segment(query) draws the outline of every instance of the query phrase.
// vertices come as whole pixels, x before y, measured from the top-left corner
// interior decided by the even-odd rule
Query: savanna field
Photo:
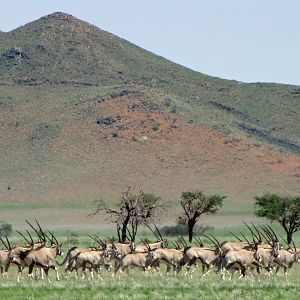
[[[109,272],[102,267],[100,271],[102,279],[91,279],[88,271],[86,278],[82,279],[80,270],[78,279],[73,272],[69,277],[63,275],[64,266],[59,267],[60,281],[56,281],[54,271],[50,269],[49,274],[50,283],[46,279],[41,280],[38,274],[36,280],[27,278],[28,268],[23,271],[23,277],[18,284],[17,279],[16,267],[11,267],[8,273],[9,279],[1,278],[1,299],[12,299],[126,299],[134,297],[138,299],[194,299],[198,298],[206,299],[251,299],[258,297],[262,299],[299,299],[300,291],[300,263],[295,263],[288,275],[288,280],[286,280],[282,268],[277,275],[269,277],[262,274],[260,278],[253,277],[248,270],[246,278],[238,279],[239,274],[235,274],[230,281],[228,277],[223,281],[220,274],[212,271],[206,276],[202,278],[202,269],[199,263],[191,277],[185,274],[186,266],[177,274],[165,274],[166,266],[161,266],[161,275],[152,270],[146,275],[139,269],[134,268],[128,273],[118,273],[112,277],[113,269]],[[87,235],[92,233],[83,232],[71,233],[58,232],[56,236],[59,242],[63,242],[64,254],[74,245],[87,247],[93,242]],[[236,240],[225,230],[216,230],[212,233],[219,241]],[[247,238],[251,240],[251,236],[244,225],[240,227],[235,227],[231,230],[238,235],[241,230]],[[10,238],[13,243],[19,244],[24,241],[17,235]],[[114,234],[114,231],[106,230],[103,239]],[[214,247],[209,240],[201,237],[206,246]],[[155,240],[152,235],[144,232],[143,238]],[[297,246],[300,242],[299,235],[295,235],[295,242]],[[175,238],[169,238],[169,247]],[[58,262],[62,262],[62,257],[57,257]],[[276,227],[277,232],[281,233],[280,229]]]
[[[229,282],[222,282],[218,276],[214,275],[205,278],[201,278],[196,275],[192,280],[186,277],[181,274],[177,276],[167,276],[161,277],[156,274],[152,274],[145,278],[141,273],[136,271],[129,276],[124,275],[114,278],[103,276],[103,281],[77,281],[73,279],[49,283],[39,281],[35,282],[24,281],[19,284],[9,281],[1,283],[1,296],[4,299],[104,299],[127,299],[133,297],[137,299],[194,299],[198,298],[205,299],[239,299],[252,299],[256,297],[261,297],[261,299],[299,299],[300,289],[298,278],[291,278],[287,283],[280,275],[277,280],[267,279],[262,279],[259,283],[256,279],[238,280],[234,279]],[[299,270],[293,270],[290,275],[299,278]]]

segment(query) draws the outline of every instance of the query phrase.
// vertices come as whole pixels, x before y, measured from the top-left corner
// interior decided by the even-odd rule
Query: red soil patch
[[[209,193],[221,193],[227,195],[233,201],[239,202],[243,201],[252,202],[255,195],[266,192],[288,193],[292,194],[299,193],[299,185],[300,161],[298,157],[282,153],[268,147],[257,145],[248,139],[223,135],[219,132],[197,124],[190,124],[170,112],[168,108],[159,102],[159,95],[147,102],[130,95],[106,101],[95,101],[79,108],[88,114],[83,118],[78,118],[79,111],[74,111],[73,115],[66,120],[58,138],[48,143],[49,154],[47,154],[48,159],[31,169],[18,170],[18,177],[10,177],[14,187],[1,195],[3,202],[60,202],[65,201],[88,202],[98,197],[111,200],[118,199],[120,194],[129,184],[153,193],[171,201],[179,199],[181,192],[190,189],[199,189]],[[139,140],[141,136],[147,136],[147,141],[143,142]],[[109,117],[108,124],[101,122]]]

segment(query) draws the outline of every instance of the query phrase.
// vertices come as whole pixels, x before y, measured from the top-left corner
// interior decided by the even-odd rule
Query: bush
[[[157,123],[156,123],[152,125],[152,130],[154,131],[158,131],[160,129],[160,125]]]
[[[78,244],[79,242],[79,234],[75,232],[72,231],[72,232],[67,231],[67,243],[72,244],[70,245]]]
[[[137,137],[139,138],[137,139],[139,142],[143,142],[144,143],[148,141],[148,137],[144,135],[144,136]]]
[[[188,231],[187,226],[179,224],[178,225],[168,226],[162,227],[160,230],[162,235],[165,236],[183,236],[188,234]],[[202,224],[199,226],[195,226],[194,231],[195,234],[198,235],[206,234],[209,232],[213,231],[214,227]]]
[[[10,236],[12,232],[12,225],[8,223],[3,223],[0,228],[0,235],[1,237],[6,236]]]
[[[177,111],[176,105],[175,107],[174,105],[171,109],[171,113],[176,113]]]
[[[162,235],[165,236],[174,236],[183,235],[187,235],[188,231],[187,232],[187,227],[182,225],[175,225],[171,226],[166,226],[160,229]]]
[[[171,99],[167,98],[164,100],[164,104],[166,107],[170,107],[172,102]]]

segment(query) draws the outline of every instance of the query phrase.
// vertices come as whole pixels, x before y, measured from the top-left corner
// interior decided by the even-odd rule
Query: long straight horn
[[[6,240],[9,247],[9,251],[10,250],[12,249],[9,241],[7,236],[6,235]]]
[[[256,231],[259,237],[259,243],[262,243],[262,239],[261,234],[257,227],[256,226],[252,221],[251,224]]]
[[[242,235],[242,236],[246,241],[249,245],[251,244],[242,232],[239,233]]]
[[[243,222],[250,231],[252,235],[253,241],[255,243],[257,239],[258,242],[259,239],[253,231],[251,227],[244,221]]]
[[[89,237],[97,243],[98,243],[99,246],[100,244],[103,248],[103,246],[100,242],[97,236],[95,234],[94,236],[88,235]]]
[[[155,231],[155,230],[152,229],[151,226],[146,223],[143,224],[154,234],[158,241],[159,239],[160,241],[160,238]]]
[[[100,239],[99,238],[99,242],[101,246],[105,249],[107,247],[106,243],[105,243]]]
[[[51,239],[50,240],[49,236],[44,233],[44,236],[47,237],[47,238],[49,241],[51,245],[51,246],[55,244],[54,242],[52,233],[49,231],[47,232],[51,235]]]
[[[268,239],[269,242],[273,241],[273,238],[271,233],[268,228],[264,225],[261,226],[265,234],[268,236],[269,240]]]
[[[40,232],[27,220],[25,220],[27,223],[35,232],[42,241],[46,242],[45,236],[42,235],[42,232]]]
[[[102,243],[102,242],[99,237],[95,234],[94,233],[94,237],[96,241],[100,244]]]
[[[155,224],[154,222],[153,225],[154,225],[156,230],[158,234],[160,239],[158,240],[163,241],[163,237],[162,237],[161,233],[158,228]]]
[[[29,244],[34,245],[34,243],[31,235],[29,231],[27,229],[26,231],[31,241],[31,243]]]
[[[181,242],[184,247],[188,247],[188,246],[183,236],[181,236],[180,239]]]
[[[29,221],[25,219],[25,220],[30,227],[35,231],[39,238],[41,238],[41,234],[40,233]]]
[[[195,237],[196,242],[197,242],[200,247],[204,247],[204,245],[201,239],[199,238],[201,237]]]
[[[89,237],[94,241],[96,241],[95,237],[94,237],[90,235],[87,236]]]
[[[52,238],[51,236],[51,240],[50,238],[47,234],[43,232],[43,238],[40,239],[45,243],[46,243],[46,238],[49,240],[51,244],[54,244],[53,240],[53,236]],[[48,233],[52,236],[53,232],[52,234],[52,232],[48,231]]]
[[[269,229],[270,229],[274,236],[276,242],[277,241],[278,243],[279,240],[276,234],[272,228],[270,227],[272,226],[267,225]]]
[[[233,235],[239,242],[243,242],[243,240],[238,237],[232,232],[230,231],[229,233]]]
[[[219,246],[219,244],[218,246],[214,240],[213,240],[208,236],[203,234],[204,238],[205,237],[210,241],[218,248]]]
[[[267,225],[264,225],[265,231],[268,236],[269,236],[270,240],[271,243],[271,241],[274,242],[274,238],[275,238],[273,234]]]
[[[127,229],[127,233],[128,231],[129,239],[127,235],[126,234],[126,238],[129,240],[127,241],[133,241],[134,240],[133,236],[128,228]]]
[[[268,225],[264,225],[264,227],[266,231],[272,240],[273,240],[274,236],[271,230],[270,231],[270,227]]]
[[[102,248],[104,248],[104,244],[103,243],[95,233],[93,237],[91,235],[90,237],[94,239]]]
[[[222,247],[221,246],[218,240],[212,235],[211,236],[216,242],[218,246],[218,247]]]
[[[42,229],[38,221],[37,220],[36,218],[35,221],[38,226],[40,232],[43,237],[44,235],[44,240],[42,241],[46,242],[45,236],[46,237],[47,237],[43,230]]]
[[[54,239],[57,245],[59,245],[59,243],[57,239],[54,235],[53,233],[53,235]]]
[[[204,244],[201,238],[200,237],[196,237],[199,239],[200,243],[200,247],[204,247]]]
[[[172,243],[175,249],[179,250],[180,248],[180,244],[179,246],[178,242],[174,241],[170,242]]]
[[[176,240],[175,243],[177,246],[177,250],[181,249],[180,245]],[[184,248],[187,247],[189,246],[184,246]]]
[[[52,237],[53,243],[54,244],[59,245],[59,243],[55,236],[54,237],[54,232],[50,232]]]
[[[269,238],[266,236],[266,233],[264,232],[264,229],[262,228],[262,226],[260,226],[262,228],[263,232],[260,232],[262,236],[268,242],[269,241]],[[264,233],[263,232],[264,232]]]
[[[27,243],[31,245],[30,241],[19,231],[17,230],[16,232],[23,237],[23,238]]]
[[[98,244],[102,244],[103,242],[95,233],[94,235],[95,239],[100,243]]]
[[[8,251],[10,247],[8,247],[8,246],[0,236],[0,239],[3,244]]]
[[[143,243],[148,251],[151,251],[151,248],[149,244],[144,240],[143,239]]]

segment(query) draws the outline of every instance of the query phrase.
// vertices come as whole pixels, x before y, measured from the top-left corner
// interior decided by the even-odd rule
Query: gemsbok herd
[[[125,271],[129,273],[131,269],[138,268],[147,276],[151,271],[163,275],[162,266],[166,264],[166,274],[177,274],[184,268],[185,274],[191,277],[198,264],[202,266],[202,276],[207,276],[212,270],[219,274],[222,279],[231,278],[235,273],[239,273],[239,278],[245,278],[249,274],[260,279],[262,274],[269,276],[275,276],[282,267],[287,281],[288,272],[296,262],[300,262],[300,251],[292,241],[292,247],[283,249],[276,234],[272,228],[264,225],[258,226],[245,224],[250,231],[252,236],[251,242],[242,234],[243,240],[231,233],[239,241],[226,241],[221,243],[211,235],[203,235],[213,246],[205,247],[200,237],[196,237],[197,246],[189,246],[183,237],[168,243],[161,235],[157,228],[157,235],[158,241],[154,243],[143,241],[139,244],[133,242],[125,243],[118,243],[110,239],[106,241],[101,240],[97,235],[90,235],[92,246],[84,248],[76,246],[69,249],[61,263],[56,261],[57,256],[63,256],[62,246],[52,232],[43,230],[37,219],[35,226],[25,220],[37,236],[37,241],[33,240],[32,236],[28,230],[24,233],[17,231],[26,242],[22,245],[12,245],[7,237],[0,239],[6,249],[0,250],[0,270],[3,277],[8,277],[8,270],[11,265],[17,265],[17,281],[21,281],[24,269],[28,268],[28,277],[34,279],[44,279],[45,274],[49,281],[48,273],[51,268],[56,272],[56,279],[60,280],[58,266],[64,266],[63,275],[68,279],[74,272],[75,278],[102,279],[100,272],[101,269],[112,276]],[[171,242],[173,247],[167,247]]]

